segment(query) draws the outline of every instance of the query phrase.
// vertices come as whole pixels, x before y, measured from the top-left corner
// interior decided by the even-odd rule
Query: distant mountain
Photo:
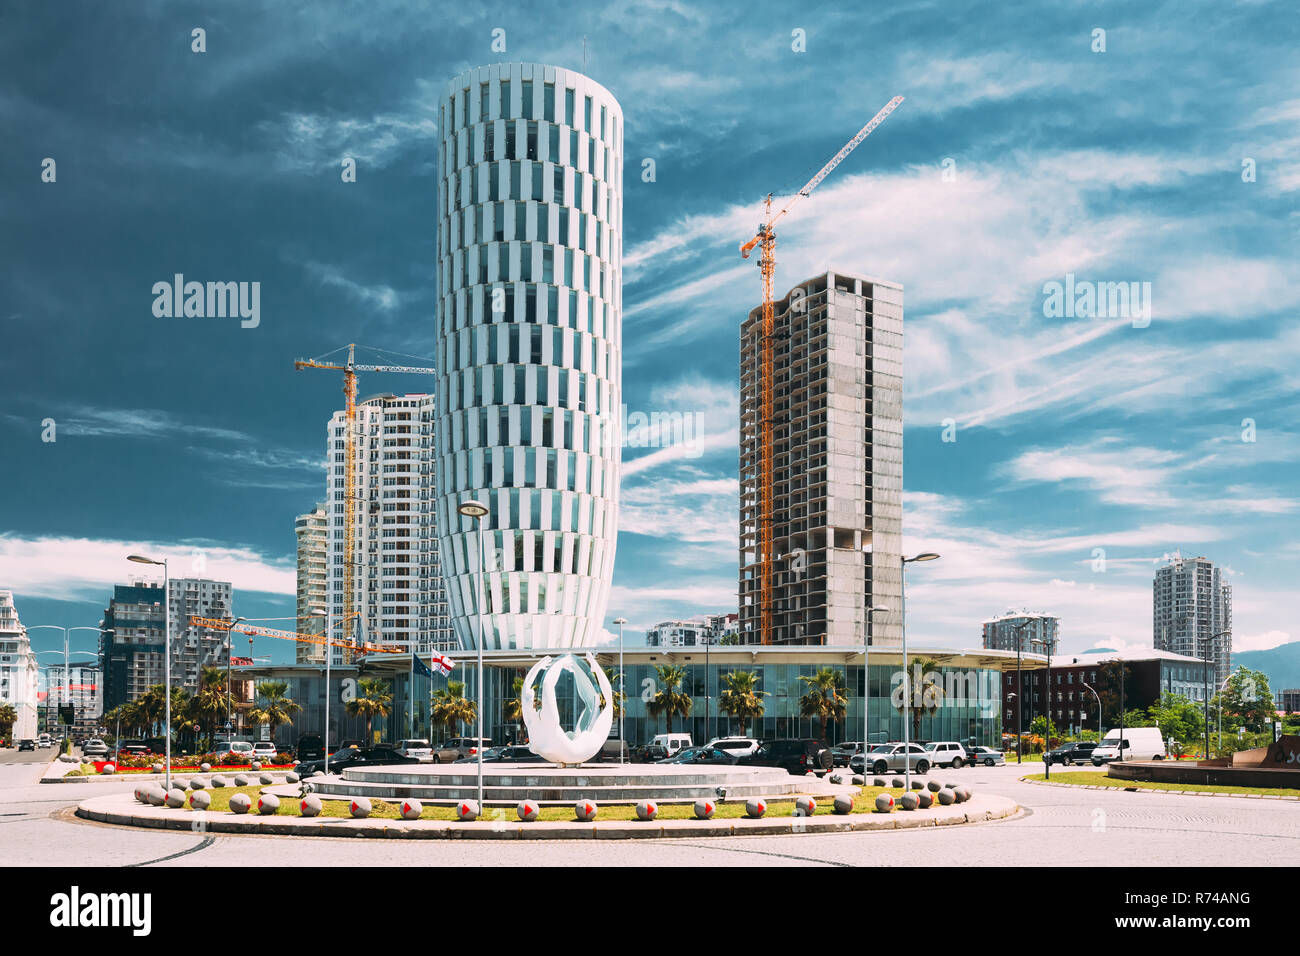
[[[1234,669],[1239,665],[1264,672],[1268,676],[1270,688],[1275,696],[1279,690],[1290,688],[1300,688],[1300,641],[1293,641],[1268,650],[1235,652],[1231,655]]]

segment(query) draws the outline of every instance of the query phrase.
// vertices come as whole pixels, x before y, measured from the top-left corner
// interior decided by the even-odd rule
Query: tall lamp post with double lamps
[[[484,812],[483,757],[484,744],[483,731],[483,718],[485,697],[483,679],[483,649],[485,625],[484,588],[484,569],[485,561],[483,520],[489,513],[488,507],[478,500],[468,500],[461,503],[457,509],[459,514],[475,520],[478,532],[478,636],[476,641],[477,649],[477,747],[477,804],[480,815]]]
[[[164,572],[163,595],[164,615],[164,661],[165,689],[165,723],[166,729],[165,752],[165,788],[169,791],[172,787],[171,768],[172,744],[170,658],[170,620],[169,575],[167,558],[160,561],[139,555],[129,555],[128,560],[135,563],[163,566]]]
[[[624,625],[629,622],[624,618],[620,617],[613,622],[619,627],[619,692],[623,698],[619,707],[620,765],[624,765],[627,751],[624,720],[627,700],[625,690],[624,651]]]
[[[242,616],[233,620],[227,630],[226,648],[227,652],[226,684],[227,716],[225,726],[227,741],[233,740],[233,727],[231,719],[232,704],[231,683],[231,668],[233,652],[233,630],[236,625],[248,619]]]
[[[332,658],[332,610],[327,594],[327,605],[325,609],[317,608],[312,609],[311,616],[322,618],[324,627],[325,683],[325,694],[323,746],[324,773],[328,775],[329,771],[330,741],[330,702],[332,694],[330,678]]]
[[[864,691],[863,740],[862,744],[863,764],[863,776],[867,774],[866,755],[870,749],[869,738],[869,704],[870,700],[869,685],[869,651],[872,641],[872,633],[873,613],[887,613],[890,609],[887,605],[880,604],[867,607],[866,614],[864,644]]]
[[[908,668],[908,659],[906,625],[906,607],[905,586],[906,564],[937,560],[941,555],[931,552],[925,552],[911,558],[901,557],[902,572],[900,582],[902,644],[903,698],[903,732],[905,779],[905,788],[910,793],[910,768],[912,760],[910,750],[910,725],[911,683]],[[864,775],[865,773],[865,755],[864,757]]]

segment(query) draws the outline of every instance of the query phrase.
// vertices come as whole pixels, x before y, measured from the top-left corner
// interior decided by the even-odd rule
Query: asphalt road
[[[659,865],[665,866],[1050,865],[1287,866],[1300,854],[1300,802],[1048,787],[1020,782],[1021,774],[1041,771],[1041,764],[934,772],[940,780],[956,780],[1016,800],[1028,812],[1008,822],[905,831],[626,842],[564,841],[537,843],[461,841],[355,841],[339,839],[217,835],[122,828],[79,821],[70,812],[84,795],[131,791],[131,784],[41,785],[37,782],[52,753],[47,750],[31,754],[0,750],[0,866],[314,866],[322,863],[364,866]]]

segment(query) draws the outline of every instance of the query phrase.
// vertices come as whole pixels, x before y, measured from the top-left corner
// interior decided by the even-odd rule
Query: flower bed
[[[202,763],[208,763],[214,771],[252,771],[251,763],[244,762],[232,763],[220,762],[208,757],[196,758],[186,757],[179,763],[174,759],[171,767],[172,773],[181,772],[199,773]],[[122,774],[143,773],[153,773],[153,764],[165,762],[161,759],[152,757],[125,757],[115,765],[117,772]],[[260,770],[292,770],[296,763],[286,754],[278,754],[275,763],[261,763]],[[115,763],[111,760],[97,760],[92,762],[96,773],[102,773],[104,766]]]

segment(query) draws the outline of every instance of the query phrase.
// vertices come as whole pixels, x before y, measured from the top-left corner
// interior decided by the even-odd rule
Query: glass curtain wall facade
[[[477,524],[457,514],[458,504],[472,498],[486,503],[486,649],[576,647],[594,643],[605,615],[614,560],[619,479],[621,383],[622,112],[610,92],[582,74],[539,64],[500,64],[468,71],[450,81],[440,103],[437,350],[438,423],[436,428],[437,522],[453,627],[461,648],[473,649],[478,639],[477,575],[481,562]]]

